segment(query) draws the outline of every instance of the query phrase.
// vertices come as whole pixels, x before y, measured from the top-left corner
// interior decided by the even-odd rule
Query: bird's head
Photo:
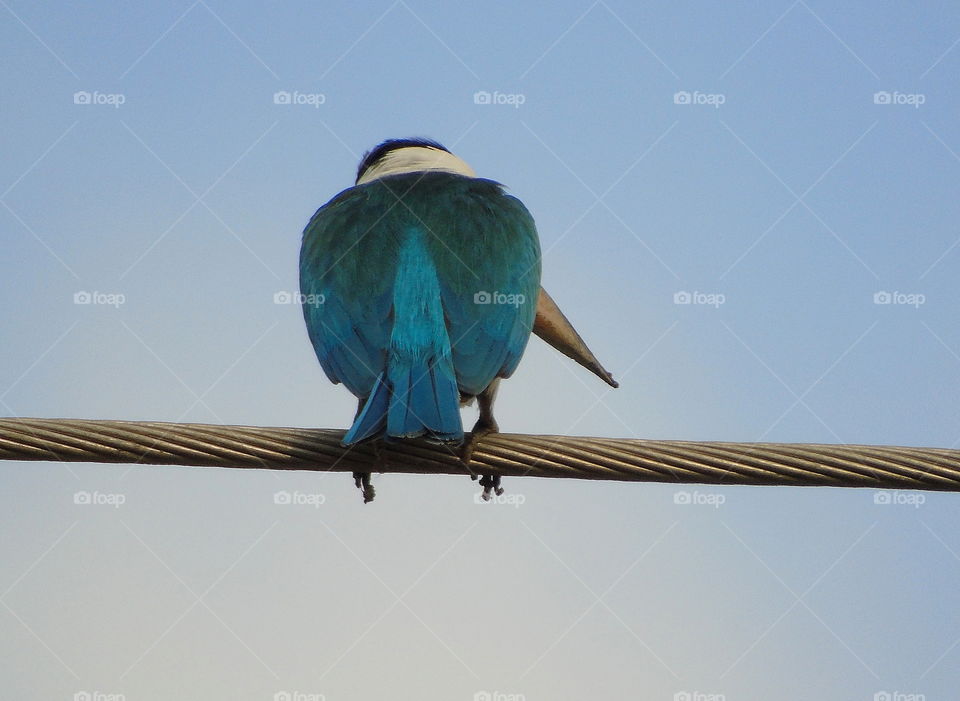
[[[414,172],[435,171],[449,172],[470,177],[476,177],[475,172],[467,163],[453,154],[438,142],[423,138],[388,139],[365,154],[358,168],[356,184],[360,185],[385,176]]]

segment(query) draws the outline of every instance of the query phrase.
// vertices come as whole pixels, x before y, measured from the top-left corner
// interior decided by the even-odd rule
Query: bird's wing
[[[540,249],[534,221],[520,200],[504,193],[501,185],[492,181],[438,173],[424,179],[424,194],[430,205],[419,210],[423,225],[431,235],[428,239],[436,265],[458,384],[465,395],[477,395],[497,377],[508,377],[516,369],[532,329],[539,292],[540,268]]]
[[[386,273],[396,258],[397,242],[395,222],[396,213],[377,198],[370,197],[370,187],[364,186],[346,189],[317,211],[305,229],[300,259],[300,281],[304,315],[309,336],[322,367],[331,381],[344,383],[358,398],[368,395],[385,363],[385,354],[389,343],[394,275]]]

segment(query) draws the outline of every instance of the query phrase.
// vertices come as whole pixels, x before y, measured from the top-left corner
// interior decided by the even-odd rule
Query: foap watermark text
[[[714,693],[695,690],[682,690],[673,694],[673,701],[726,701],[725,695],[721,693]]]
[[[673,500],[674,504],[681,505],[710,506],[718,508],[726,502],[726,496],[722,493],[679,490],[673,494]]]
[[[896,305],[911,306],[918,308],[926,302],[926,298],[924,294],[920,293],[909,293],[897,291],[885,291],[881,290],[873,293],[873,303],[877,305]]]
[[[873,697],[874,701],[926,701],[926,696],[922,693],[895,691],[887,691],[885,690],[876,692]]]
[[[497,91],[491,92],[481,90],[473,93],[473,103],[479,105],[502,105],[511,106],[517,109],[526,102],[526,96],[522,93],[505,93]]]
[[[873,100],[874,104],[883,105],[902,105],[911,106],[917,109],[926,102],[926,98],[925,94],[919,93],[904,93],[897,91],[878,91],[873,94]]]
[[[284,690],[276,692],[273,696],[273,701],[325,701],[325,695],[321,693],[293,690],[291,691]]]
[[[918,492],[888,491],[875,491],[873,497],[873,501],[875,505],[911,506],[914,508],[918,508],[924,504],[926,500],[926,495]]]
[[[319,306],[324,304],[326,300],[325,295],[312,293],[310,294],[304,294],[300,292],[278,291],[273,294],[273,303],[279,305],[299,304],[305,306]]]
[[[324,504],[326,499],[324,494],[320,493],[308,493],[297,491],[292,491],[282,490],[274,493],[273,498],[274,503],[278,505],[305,506],[310,506],[317,508]]]
[[[78,291],[73,294],[73,303],[78,305],[110,306],[117,308],[125,303],[126,299],[124,293],[109,293],[97,291]]]
[[[489,495],[489,498],[485,500],[482,494],[478,492],[473,495],[474,504],[485,504],[506,505],[518,508],[524,504],[526,500],[525,494],[507,493],[498,495],[494,494]]]
[[[526,296],[521,293],[505,293],[497,291],[492,292],[484,291],[478,291],[473,296],[473,300],[474,304],[483,305],[506,305],[518,307],[526,303]]]
[[[73,494],[73,503],[79,505],[106,506],[118,508],[124,504],[126,500],[125,494],[119,493],[104,493],[97,491],[89,492],[91,491],[78,491]]]
[[[698,91],[688,92],[690,91],[681,90],[673,94],[673,103],[679,105],[698,105],[711,106],[717,109],[726,102],[726,98],[725,94],[719,93],[706,93]]]
[[[298,91],[288,91],[283,90],[273,93],[273,103],[277,105],[296,105],[311,106],[317,109],[326,102],[326,96],[322,93],[306,93]]]
[[[717,308],[726,302],[726,298],[724,294],[715,292],[706,292],[681,290],[673,293],[673,303],[677,305],[698,305],[711,306]]]
[[[110,693],[97,690],[93,691],[82,690],[74,693],[73,697],[73,701],[126,701],[126,696],[121,693]]]
[[[519,693],[496,691],[489,691],[483,690],[475,692],[473,697],[474,701],[525,701],[526,698],[524,694]]]
[[[78,91],[73,94],[73,103],[79,105],[100,105],[111,106],[117,109],[126,102],[126,98],[124,94],[120,93],[102,93],[98,91]]]

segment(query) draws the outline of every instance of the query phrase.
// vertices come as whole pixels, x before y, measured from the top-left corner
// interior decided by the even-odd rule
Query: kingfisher
[[[363,155],[354,184],[318,209],[305,228],[300,255],[300,298],[309,337],[325,374],[334,383],[343,383],[359,401],[352,425],[341,440],[344,447],[372,440],[379,460],[380,443],[420,438],[460,448],[460,456],[471,477],[470,457],[478,438],[499,430],[492,409],[500,380],[513,375],[534,330],[552,345],[614,386],[617,386],[541,286],[541,253],[536,225],[527,208],[500,183],[477,176],[472,167],[436,141],[423,138],[388,139]],[[469,437],[465,437],[459,408],[476,399],[480,415]],[[499,475],[482,473],[483,499],[502,494]],[[369,471],[352,475],[366,503],[374,498]]]

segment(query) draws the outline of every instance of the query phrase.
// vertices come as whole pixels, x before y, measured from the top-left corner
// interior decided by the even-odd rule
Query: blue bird
[[[363,157],[354,186],[337,195],[317,211],[304,230],[300,259],[301,300],[308,333],[323,370],[333,383],[343,383],[358,399],[357,413],[342,442],[346,446],[373,439],[398,440],[422,437],[454,446],[465,441],[459,407],[477,397],[480,416],[461,454],[467,466],[475,439],[498,428],[492,412],[498,382],[515,372],[533,329],[540,297],[540,246],[534,220],[523,204],[496,182],[478,177],[471,168],[439,143],[425,139],[400,139],[383,142]],[[353,475],[367,502],[374,498],[368,472]],[[483,475],[484,497],[489,498],[491,489],[502,494],[497,475]]]

